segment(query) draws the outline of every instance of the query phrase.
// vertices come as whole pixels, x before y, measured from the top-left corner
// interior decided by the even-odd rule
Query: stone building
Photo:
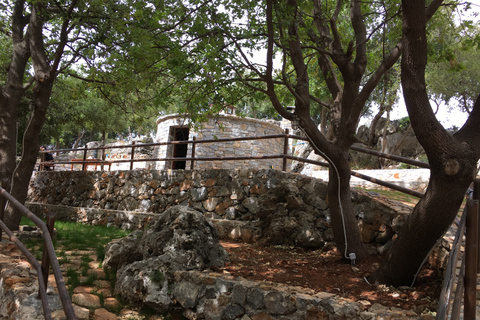
[[[243,141],[217,141],[221,139],[248,137],[257,137],[267,135],[283,134],[290,124],[289,120],[285,122],[236,117],[234,108],[227,108],[227,111],[215,116],[209,116],[207,121],[194,127],[189,119],[177,114],[162,116],[157,121],[156,143],[192,140],[200,141],[205,140],[213,140],[208,143],[195,143],[194,158],[216,157],[220,158],[275,155],[284,154],[285,138],[249,140]],[[258,169],[266,169],[271,168],[281,170],[283,163],[282,157],[272,159],[252,159],[248,160],[230,159],[215,160],[213,161],[195,160],[194,169],[233,169],[243,167],[248,167]],[[169,159],[178,158],[192,158],[193,143],[187,144],[162,145],[156,148],[156,158],[160,159],[165,158]],[[191,160],[171,160],[167,161],[157,161],[157,170],[172,169],[191,169]]]

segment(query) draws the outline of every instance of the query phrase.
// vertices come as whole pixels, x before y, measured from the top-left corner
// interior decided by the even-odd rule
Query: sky
[[[463,112],[456,110],[449,112],[446,105],[441,105],[437,113],[437,119],[447,129],[454,126],[461,128],[467,119],[467,114]],[[403,96],[399,100],[399,105],[395,107],[391,114],[391,119],[399,119],[408,116],[403,98]],[[472,12],[474,11],[480,14],[480,0],[469,0],[472,4]],[[478,17],[470,16],[474,20],[478,21]],[[436,104],[431,103],[432,107],[436,109]],[[480,94],[480,87],[479,92]]]
[[[454,126],[461,128],[467,119],[467,114],[458,110],[454,110],[449,112],[446,105],[441,105],[436,113],[438,121],[446,128],[450,128]],[[391,120],[401,119],[402,118],[408,116],[403,98],[403,96],[401,95],[397,106],[395,106],[390,115]],[[265,51],[258,51],[253,58],[254,62],[255,62],[264,64],[266,53]],[[480,15],[480,0],[468,0],[472,5],[471,12],[477,12],[478,15]],[[363,124],[371,122],[371,119],[361,119],[359,124]],[[470,16],[471,19],[478,21],[479,17]],[[435,104],[431,102],[432,108],[437,108]],[[276,64],[281,64],[277,60]],[[480,94],[480,87],[479,92]]]

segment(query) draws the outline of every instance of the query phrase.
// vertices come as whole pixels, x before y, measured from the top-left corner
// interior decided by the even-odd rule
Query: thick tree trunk
[[[328,203],[330,210],[332,230],[337,248],[343,259],[348,261],[351,257],[350,254],[354,254],[356,259],[359,261],[365,258],[368,254],[362,239],[357,220],[354,211],[353,204],[351,200],[350,177],[350,167],[348,161],[348,152],[342,152],[337,160],[330,162],[328,190]]]
[[[45,121],[47,108],[52,87],[53,80],[49,80],[37,85],[35,89],[34,104],[34,109],[31,114],[23,138],[23,147],[21,160],[18,164],[13,175],[11,190],[11,194],[21,203],[25,203],[28,192],[28,188],[33,170],[36,163],[40,143],[38,134],[41,130]],[[4,223],[12,230],[17,230],[19,226],[22,215],[14,208],[9,206],[6,211]]]
[[[11,61],[8,70],[7,76],[4,87],[0,89],[0,181],[6,179],[11,182],[12,177],[16,164],[16,142],[14,138],[16,134],[17,108],[25,91],[23,80],[24,80],[24,73],[30,56],[30,52],[28,44],[29,38],[29,34],[24,35],[25,22],[23,18],[23,9],[24,1],[16,1],[12,17],[12,31],[13,49]]]
[[[16,162],[16,142],[14,138],[16,131],[16,108],[14,108],[14,103],[11,98],[7,98],[3,93],[0,99],[0,181],[6,180],[11,184],[12,174],[15,170]]]
[[[428,254],[438,240],[450,226],[457,213],[467,189],[474,177],[476,164],[480,154],[479,142],[475,135],[468,134],[462,135],[464,131],[469,130],[467,125],[461,129],[457,138],[449,135],[436,119],[428,100],[424,76],[427,52],[425,28],[426,22],[426,17],[423,9],[425,5],[424,1],[412,0],[403,0],[402,5],[404,16],[404,33],[406,41],[405,49],[402,60],[402,85],[407,108],[413,128],[419,141],[426,151],[431,169],[430,181],[426,193],[417,205],[403,227],[387,256],[385,261],[371,278],[372,282],[398,286],[403,285],[413,285],[415,278]],[[476,119],[472,114],[466,124],[471,123],[472,133],[477,133],[480,120],[480,116],[477,111]],[[480,109],[480,101],[476,102],[476,109]]]
[[[388,253],[385,261],[371,278],[370,282],[399,286],[403,285],[412,286],[426,258],[431,250],[449,227],[456,216],[470,182],[473,178],[474,167],[466,161],[459,159],[462,163],[463,171],[451,176],[444,172],[432,168],[432,173],[426,194],[417,205],[401,230],[391,249]],[[465,156],[471,159],[471,154]]]
[[[10,139],[12,144],[8,150],[8,162],[16,162],[15,138],[15,128],[16,118],[13,114],[17,110],[21,97],[34,82],[32,108],[28,125],[24,133],[23,142],[22,159],[13,171],[10,164],[8,168],[11,179],[11,193],[19,202],[24,203],[27,196],[29,182],[35,165],[39,149],[39,136],[46,117],[46,112],[52,88],[56,75],[55,71],[58,66],[63,48],[66,42],[67,23],[62,26],[62,37],[57,49],[57,58],[51,67],[46,54],[43,39],[43,22],[42,18],[47,16],[40,12],[44,7],[35,5],[30,6],[31,11],[27,18],[23,16],[25,9],[26,1],[17,1],[12,17],[13,33],[13,54],[5,90],[12,90],[15,95],[7,95],[12,99],[8,101],[11,113],[10,126],[14,129],[7,135],[2,134],[1,139]],[[7,209],[4,222],[11,230],[17,230],[21,219],[19,211],[10,205]],[[35,79],[27,84],[23,84],[23,76],[26,70],[27,62],[30,57]],[[28,29],[24,30],[28,23]],[[4,147],[0,144],[0,150]]]

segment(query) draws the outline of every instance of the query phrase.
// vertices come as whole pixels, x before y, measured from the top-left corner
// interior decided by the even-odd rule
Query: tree
[[[21,202],[25,201],[31,174],[34,168],[39,148],[40,133],[46,119],[53,87],[60,73],[103,86],[103,95],[109,99],[105,111],[111,111],[110,107],[121,105],[127,113],[134,109],[144,109],[144,102],[149,98],[152,105],[166,105],[180,98],[189,102],[181,110],[187,112],[203,103],[195,93],[203,92],[215,98],[215,91],[208,77],[194,72],[202,69],[201,64],[195,57],[203,57],[205,53],[191,43],[180,42],[186,29],[200,39],[206,35],[199,34],[210,0],[196,2],[132,0],[123,1],[69,0],[63,2],[49,1],[2,0],[0,19],[1,42],[6,44],[0,52],[0,59],[10,55],[9,66],[0,87],[0,180],[11,182],[10,193]],[[16,125],[22,101],[27,101],[29,106],[28,118],[23,135],[23,148],[20,163],[16,163],[16,145],[15,141]],[[11,229],[17,229],[21,218],[10,206],[4,220]],[[145,122],[137,116],[134,125],[145,127]],[[181,46],[192,50],[187,53]],[[215,102],[217,108],[224,104]],[[192,13],[200,13],[194,19]]]
[[[412,285],[425,259],[437,241],[449,227],[456,216],[467,189],[475,176],[476,164],[480,157],[480,142],[478,138],[480,131],[480,101],[478,97],[467,121],[457,133],[450,135],[437,120],[430,104],[426,88],[425,71],[427,63],[428,43],[426,32],[427,17],[424,10],[425,1],[403,0],[403,30],[405,45],[401,65],[401,79],[404,96],[411,123],[417,138],[425,150],[428,157],[431,170],[430,181],[425,194],[416,206],[403,227],[387,256],[385,261],[370,280],[377,283],[385,283],[395,285]]]
[[[123,13],[116,16],[117,12],[113,6],[119,7],[115,2],[93,1],[87,2],[73,0],[60,3],[55,1],[27,1],[23,0],[13,1],[4,0],[0,4],[2,8],[1,21],[2,41],[9,39],[11,44],[4,47],[11,49],[9,66],[0,90],[0,180],[10,182],[10,193],[21,202],[25,202],[30,178],[38,155],[40,132],[45,121],[52,89],[59,73],[65,71],[81,59],[95,61],[96,57],[92,56],[92,48],[104,41],[103,34],[111,21],[119,21]],[[23,135],[23,148],[20,162],[16,163],[16,142],[14,138],[16,133],[16,122],[21,103],[27,96],[29,104],[29,114]],[[4,222],[12,229],[17,229],[21,216],[9,207]],[[5,26],[11,26],[10,30]]]
[[[385,51],[382,59],[369,59],[370,39],[388,22],[399,18],[398,4],[394,1],[375,3],[367,6],[360,1],[304,1],[288,0],[277,2],[267,0],[265,10],[253,3],[246,3],[241,9],[236,5],[226,7],[237,21],[247,20],[242,13],[250,11],[248,27],[230,27],[242,24],[232,22],[222,35],[231,45],[229,58],[221,54],[216,55],[216,65],[225,62],[228,67],[223,70],[223,74],[234,74],[247,87],[267,95],[276,111],[284,118],[297,122],[316,152],[327,160],[331,167],[329,177],[328,198],[335,241],[343,258],[348,259],[353,252],[360,261],[367,253],[361,238],[350,197],[350,186],[349,147],[356,141],[354,137],[360,116],[366,103],[386,72],[394,65],[400,56],[403,44],[399,30],[400,23],[395,23],[398,27],[387,28],[392,34],[383,38]],[[331,129],[324,135],[312,119],[312,107],[315,103],[329,109]],[[266,47],[266,66],[255,63],[249,57],[249,50],[258,50],[262,44]],[[283,97],[285,90],[296,107],[293,113],[288,111],[284,102],[288,100]],[[282,62],[281,69],[275,74],[274,55],[279,55]],[[438,7],[439,1],[435,1],[426,9],[430,17]],[[329,95],[317,96],[320,81]],[[225,28],[226,22],[217,22],[217,26]],[[280,91],[279,86],[283,86],[284,91]]]
[[[451,15],[450,10],[442,10],[442,14],[435,18],[437,27],[427,29],[427,36],[429,40],[428,47],[429,62],[426,68],[427,87],[430,98],[438,104],[442,102],[448,106],[449,111],[456,110],[460,110],[461,112],[470,113],[477,96],[476,91],[480,84],[478,77],[480,70],[480,55],[477,48],[480,46],[479,25],[463,19],[460,24],[455,24],[454,20],[450,18]]]

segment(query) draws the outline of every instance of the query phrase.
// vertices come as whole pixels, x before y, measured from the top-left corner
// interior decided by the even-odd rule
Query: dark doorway
[[[189,128],[181,127],[175,127],[177,128],[172,128],[173,130],[173,141],[187,141],[189,136]],[[176,158],[186,158],[188,149],[188,144],[176,144],[175,146],[174,144],[173,157]],[[186,167],[186,161],[173,161],[172,165],[172,169],[185,169]]]

